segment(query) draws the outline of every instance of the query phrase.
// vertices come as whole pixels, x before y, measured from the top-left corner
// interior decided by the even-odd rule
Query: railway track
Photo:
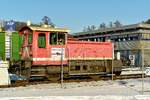
[[[138,78],[142,78],[142,74],[135,74],[131,75],[124,75],[116,76],[113,78],[117,80],[118,79],[122,80],[123,79],[129,79]],[[143,77],[147,77],[149,76],[145,76]]]
[[[7,86],[0,86],[0,88],[7,88],[14,87],[25,86],[32,85],[43,84],[56,83],[60,83],[61,81],[62,80],[57,81],[53,81],[41,80],[35,80],[29,81],[25,80],[21,81],[23,80],[19,80],[17,81],[12,83],[11,85]],[[111,80],[112,79],[111,75],[106,75],[108,76],[98,77],[93,79],[88,77],[76,78],[72,78],[66,79],[65,78],[63,82],[65,83],[74,82],[83,82],[98,81],[103,80],[104,81]],[[113,76],[113,80],[121,80],[128,79],[132,79],[135,78],[133,79],[142,78],[142,74],[131,74],[129,75],[123,75],[117,76]],[[144,78],[150,77],[150,76],[144,76]]]

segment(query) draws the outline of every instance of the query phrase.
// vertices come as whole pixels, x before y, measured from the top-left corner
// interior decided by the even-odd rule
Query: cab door
[[[32,40],[33,36],[31,35],[33,35],[31,31],[27,30],[25,30],[22,35],[21,38],[22,52],[22,57],[20,57],[24,60],[28,59],[29,60],[30,59],[31,61],[32,55]]]

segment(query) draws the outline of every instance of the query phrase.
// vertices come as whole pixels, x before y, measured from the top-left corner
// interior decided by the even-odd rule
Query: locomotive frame
[[[9,70],[14,73],[18,73],[30,79],[30,78],[35,77],[42,77],[46,78],[50,80],[56,80],[60,79],[61,67],[61,65],[63,65],[63,69],[64,77],[75,76],[89,76],[93,78],[93,76],[100,75],[108,74],[112,72],[112,60],[113,62],[113,68],[114,74],[119,75],[120,75],[122,67],[122,61],[113,59],[113,43],[109,42],[98,42],[80,41],[72,39],[69,39],[68,36],[69,30],[67,29],[59,28],[41,27],[25,26],[20,29],[19,33],[20,34],[15,36],[19,39],[17,42],[14,42],[13,47],[20,47],[20,52],[14,50],[15,54],[20,55],[20,58],[10,60],[11,64]]]

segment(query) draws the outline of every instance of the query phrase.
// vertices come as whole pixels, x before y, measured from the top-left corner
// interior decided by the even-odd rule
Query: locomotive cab
[[[61,64],[66,65],[67,63],[66,55],[65,53],[65,49],[67,42],[67,35],[69,31],[68,29],[58,28],[42,27],[26,26],[22,28],[21,27],[20,34],[22,38],[21,49],[21,57],[23,69],[25,69],[28,73],[29,71],[28,75],[31,76],[31,73],[33,76],[37,76],[36,75],[32,73],[36,73],[38,77],[39,76],[46,76],[47,73],[58,73],[60,72],[60,68],[55,66],[60,66]],[[63,54],[63,61],[61,61],[61,57]],[[40,73],[37,72],[40,71]],[[33,70],[35,71],[32,71]]]
[[[68,30],[66,29],[43,27],[37,27],[25,26],[27,27],[23,27],[20,31],[20,32],[22,39],[21,48],[22,46],[21,55],[22,59],[25,60],[27,59],[34,60],[34,58],[49,58],[53,57],[51,56],[52,52],[51,54],[51,49],[56,48],[64,48],[67,42],[67,36]],[[44,61],[44,59],[39,59],[38,61]],[[44,63],[47,64],[49,63]],[[35,60],[37,61],[37,59]]]

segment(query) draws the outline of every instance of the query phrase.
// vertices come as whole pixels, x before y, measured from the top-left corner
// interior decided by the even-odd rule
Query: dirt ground
[[[120,80],[110,81],[112,80],[106,81],[102,81],[82,82],[78,83],[74,82],[70,83],[65,83],[63,84],[63,88],[61,88],[61,85],[57,83],[45,84],[34,85],[30,85],[25,87],[7,88],[0,88],[0,99],[7,100],[31,100],[29,99],[36,100],[44,100],[42,99],[49,100],[63,100],[65,97],[65,100],[109,100],[150,100],[150,78],[145,78],[144,81],[144,86],[143,96],[142,93],[142,79],[138,78],[140,79],[134,79]]]

